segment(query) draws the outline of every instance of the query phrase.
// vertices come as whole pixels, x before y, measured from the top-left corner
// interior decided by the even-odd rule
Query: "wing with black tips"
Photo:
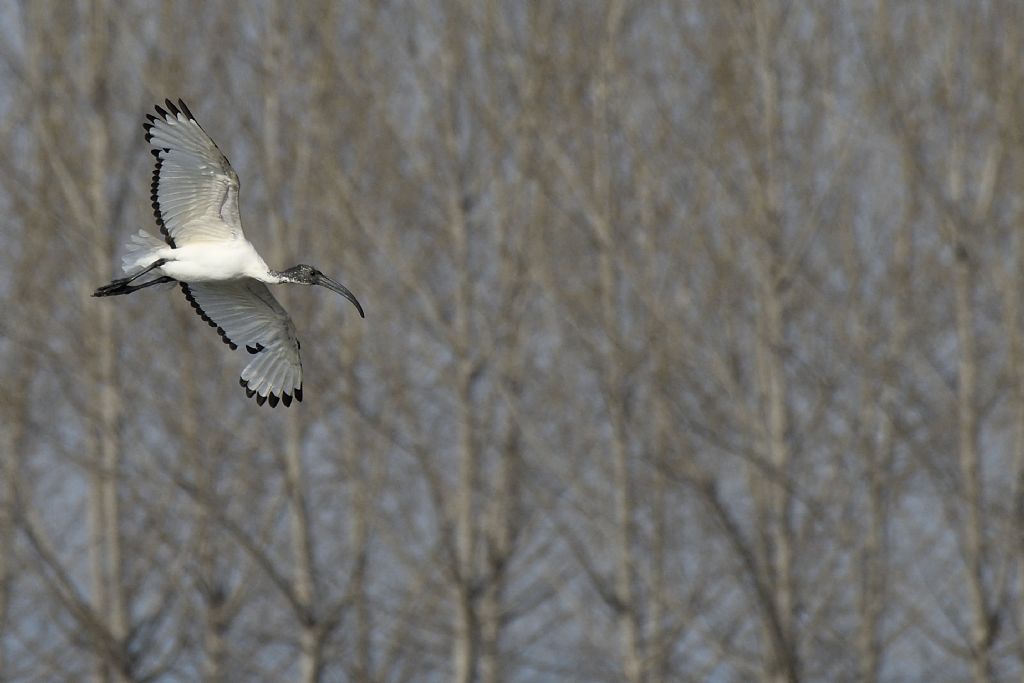
[[[254,357],[241,374],[240,382],[248,397],[254,397],[261,406],[267,401],[273,407],[280,402],[289,407],[293,399],[302,401],[302,369],[298,342],[292,321],[264,283],[250,278],[231,281],[187,283],[187,294],[192,304],[204,319],[217,328],[223,340],[234,348],[242,344]]]
[[[174,248],[190,242],[241,239],[243,235],[238,208],[239,184],[237,175],[226,158],[200,125],[182,100],[176,104],[166,99],[167,109],[156,106],[157,116],[148,115],[144,127],[156,161],[152,186],[152,199],[155,218],[167,242]]]

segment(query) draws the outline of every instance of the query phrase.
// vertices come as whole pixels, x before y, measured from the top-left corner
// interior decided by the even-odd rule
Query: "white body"
[[[208,241],[190,242],[173,249],[165,245],[146,253],[149,263],[157,259],[165,259],[169,261],[157,270],[163,274],[185,283],[227,281],[248,277],[267,283],[277,283],[280,279],[272,275],[267,265],[249,241],[243,238],[238,240],[224,241]],[[144,267],[145,263],[137,265]]]

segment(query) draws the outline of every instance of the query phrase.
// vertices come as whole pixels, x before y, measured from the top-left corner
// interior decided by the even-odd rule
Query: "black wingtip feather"
[[[166,120],[167,119],[169,115],[167,111],[163,109],[160,105],[155,105],[155,109],[160,116]]]
[[[168,109],[175,118],[180,112],[176,105],[169,99],[165,99],[165,103]]]
[[[262,406],[267,400],[267,396],[261,395],[262,394],[257,394],[256,399],[257,405]]]
[[[276,407],[280,400],[278,396],[272,393],[269,396],[269,403],[272,408]]]
[[[285,407],[289,407],[292,402],[292,396],[286,392],[282,392],[282,402]]]
[[[195,121],[195,117],[189,109],[185,102],[179,98],[178,103],[181,110],[186,116],[189,120]]]
[[[300,387],[295,390],[295,398],[298,402],[302,402],[303,398],[303,393],[301,385]]]
[[[255,391],[248,387],[248,382],[241,377],[239,379],[240,386],[244,389],[247,398],[251,398],[255,393]]]

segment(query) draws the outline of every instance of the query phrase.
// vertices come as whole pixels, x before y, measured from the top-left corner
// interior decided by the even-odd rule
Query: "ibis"
[[[239,211],[239,179],[231,165],[182,100],[175,104],[168,99],[143,126],[156,163],[152,181],[152,208],[163,242],[143,229],[131,237],[121,263],[125,276],[95,290],[93,297],[125,295],[162,283],[178,283],[188,302],[232,350],[242,346],[254,357],[241,372],[240,383],[247,396],[272,407],[302,400],[302,369],[299,343],[292,320],[266,285],[287,283],[327,287],[349,300],[364,318],[363,308],[350,290],[310,265],[301,264],[279,272],[270,268],[243,233]]]

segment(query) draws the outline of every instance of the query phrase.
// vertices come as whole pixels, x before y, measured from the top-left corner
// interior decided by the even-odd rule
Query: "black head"
[[[284,281],[293,283],[310,285],[317,284],[316,280],[317,276],[322,275],[319,271],[311,266],[304,264],[300,264],[279,273]]]
[[[347,288],[328,277],[314,267],[304,264],[300,264],[279,273],[278,274],[284,282],[309,285],[321,285],[338,293],[345,297],[357,308],[361,317],[365,317],[362,307],[356,298]]]

